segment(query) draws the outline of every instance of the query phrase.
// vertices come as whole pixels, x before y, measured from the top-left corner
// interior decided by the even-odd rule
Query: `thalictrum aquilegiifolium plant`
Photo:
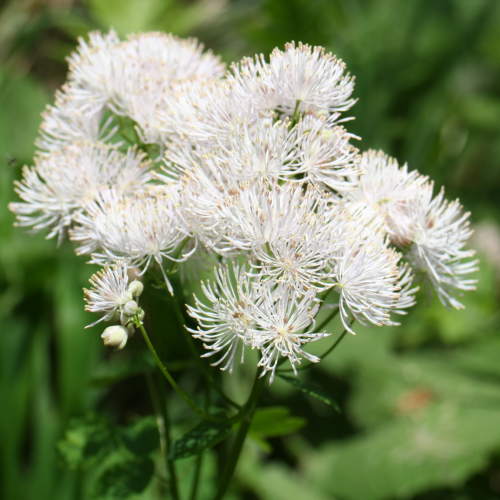
[[[292,42],[265,55],[246,58],[228,67],[196,41],[161,33],[139,33],[122,40],[113,32],[91,33],[70,56],[67,80],[43,115],[33,167],[26,167],[16,189],[20,200],[10,204],[19,224],[58,240],[70,238],[78,253],[103,268],[90,278],[90,288],[85,291],[85,309],[100,315],[95,323],[109,322],[102,334],[103,344],[123,350],[130,335],[139,330],[162,375],[207,429],[231,425],[235,430],[221,473],[216,498],[223,498],[233,475],[265,382],[272,383],[279,372],[298,372],[323,358],[307,351],[307,344],[333,335],[329,354],[348,333],[355,333],[357,323],[376,326],[399,324],[397,318],[414,304],[419,280],[428,280],[445,306],[460,308],[459,294],[475,287],[470,274],[478,267],[472,251],[464,247],[471,234],[468,215],[457,200],[450,201],[423,175],[379,151],[359,149],[360,139],[346,129],[353,104],[354,78],[347,72],[344,62],[319,47]],[[173,296],[179,316],[197,354],[197,342],[212,365],[231,375],[250,350],[258,353],[255,379],[246,404],[238,406],[215,383],[214,370],[203,364],[207,384],[217,390],[228,407],[224,414],[203,408],[177,382],[146,331],[147,311],[141,305],[142,292],[153,282],[162,283],[165,299]],[[211,279],[203,280],[199,291],[188,304],[182,289],[183,268],[195,259],[215,262]],[[165,458],[172,498],[179,498],[175,468],[169,457]],[[343,330],[333,334],[325,328],[337,313]]]

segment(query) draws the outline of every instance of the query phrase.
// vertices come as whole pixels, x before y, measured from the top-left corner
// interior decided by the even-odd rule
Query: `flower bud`
[[[101,335],[104,345],[112,347],[116,347],[117,349],[121,349],[125,346],[128,339],[128,333],[126,328],[122,326],[118,325],[114,325],[106,328]]]
[[[124,304],[123,309],[123,313],[128,316],[132,316],[138,313],[140,309],[136,301],[132,300],[129,301]]]
[[[144,289],[144,287],[143,283],[137,280],[134,280],[129,284],[128,288],[128,292],[134,297],[139,297],[142,293]]]

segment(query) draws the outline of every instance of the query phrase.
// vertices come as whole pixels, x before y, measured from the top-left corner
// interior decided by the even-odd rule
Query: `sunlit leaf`
[[[307,421],[303,418],[290,415],[290,409],[279,406],[267,407],[257,409],[253,418],[250,428],[250,434],[257,439],[262,439],[292,434],[304,426]]]
[[[365,436],[339,443],[326,444],[304,462],[311,484],[334,497],[356,500],[360,498],[375,500],[390,498],[405,498],[433,487],[458,486],[467,478],[485,466],[490,455],[500,444],[499,409],[485,409],[447,404],[440,404],[410,418],[401,419]]]

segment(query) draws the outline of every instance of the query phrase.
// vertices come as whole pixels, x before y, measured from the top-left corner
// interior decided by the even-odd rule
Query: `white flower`
[[[178,183],[179,200],[178,204],[181,209],[177,212],[179,223],[189,235],[209,249],[224,252],[224,244],[219,245],[227,231],[227,224],[221,214],[221,207],[232,204],[240,188],[238,183],[226,175],[224,171],[218,168],[216,164],[199,165],[194,162],[190,168],[180,169],[179,173],[168,171],[164,174],[158,176],[160,180],[168,185],[173,180]],[[190,154],[191,159],[196,157]]]
[[[289,129],[289,122],[273,122],[261,121],[253,125],[234,125],[229,133],[214,138],[208,143],[201,143],[194,148],[190,142],[186,142],[182,145],[175,143],[167,149],[165,156],[166,170],[173,170],[172,174],[176,176],[183,175],[201,166],[206,174],[221,184],[259,181],[259,180],[287,178],[291,169],[290,164],[296,162],[298,141],[295,133]]]
[[[262,53],[254,58],[245,58],[238,64],[232,66],[232,77],[238,86],[238,92],[248,99],[259,100],[262,108],[275,109],[290,116],[296,111],[303,113],[313,113],[319,116],[328,113],[337,113],[348,109],[356,102],[351,97],[354,85],[353,77],[345,73],[345,64],[322,47],[314,47],[304,44],[287,43],[284,51],[277,48],[273,50],[267,63]]]
[[[200,79],[184,82],[175,86],[170,93],[165,94],[159,114],[160,126],[162,132],[169,142],[173,141],[173,151],[179,147],[185,148],[189,145],[196,148],[203,144],[212,146],[213,142],[223,141],[227,138],[231,139],[231,135],[236,130],[240,130],[244,127],[259,126],[261,121],[272,122],[272,113],[258,108],[257,101],[249,96],[243,98],[235,93],[233,85],[226,79]]]
[[[117,127],[111,117],[104,119],[103,114],[103,109],[100,105],[95,103],[83,91],[67,84],[56,92],[54,105],[49,105],[43,113],[39,136],[36,141],[36,146],[47,153],[59,149],[68,144],[85,141],[93,143],[98,142],[106,142],[112,138],[117,131]]]
[[[323,338],[330,334],[312,331],[314,320],[319,308],[320,303],[312,293],[298,294],[292,289],[285,285],[275,285],[268,280],[260,291],[260,296],[253,309],[253,317],[256,324],[252,327],[249,339],[253,348],[259,349],[261,356],[258,366],[262,368],[262,376],[270,371],[270,382],[274,380],[275,371],[279,361],[283,357],[287,358],[296,374],[296,366],[300,364],[303,358],[313,362],[320,362],[319,358],[303,350],[302,345]]]
[[[89,279],[91,285],[91,289],[84,289],[84,296],[86,305],[85,311],[103,313],[103,317],[86,327],[90,327],[102,321],[107,321],[114,318],[119,318],[123,321],[123,309],[126,304],[133,299],[134,294],[129,288],[129,268],[125,265],[121,264],[116,266],[106,267],[100,270]]]
[[[220,214],[227,218],[229,230],[227,237],[228,241],[236,248],[241,250],[257,248],[278,240],[300,237],[307,226],[311,225],[317,228],[317,214],[321,212],[325,204],[324,200],[313,190],[304,191],[300,185],[288,183],[281,185],[275,182],[252,183],[247,189],[243,189],[239,192],[237,201],[230,207],[223,207]]]
[[[222,365],[220,369],[232,371],[238,353],[242,353],[239,360],[243,361],[245,346],[260,350],[261,357],[258,365],[262,368],[262,375],[271,371],[271,383],[278,362],[283,356],[289,359],[293,369],[305,358],[313,362],[320,361],[317,357],[305,352],[301,346],[306,343],[325,337],[327,333],[315,333],[305,329],[312,325],[320,304],[312,293],[298,294],[292,289],[286,286],[277,284],[263,275],[249,272],[246,267],[235,264],[220,265],[216,270],[214,282],[206,282],[202,283],[203,298],[195,297],[195,306],[187,306],[189,315],[198,321],[197,329],[188,328],[195,338],[200,338],[207,352],[203,357],[218,356],[213,366]]]
[[[31,168],[24,167],[22,181],[16,183],[16,192],[23,201],[10,204],[10,209],[16,213],[18,225],[29,226],[36,230],[49,229],[48,237],[57,236],[60,240],[64,235],[65,231],[88,203],[96,199],[103,191],[112,187],[117,193],[126,193],[135,190],[150,178],[149,167],[144,156],[135,149],[129,149],[125,154],[103,144],[83,141],[69,144],[48,154],[39,155],[35,159],[35,166]]]
[[[331,125],[329,121],[311,116],[307,116],[296,125],[295,132],[299,146],[295,161],[288,166],[289,173],[295,175],[302,182],[306,180],[314,184],[323,185],[334,191],[339,192],[353,189],[356,185],[358,170],[357,161],[358,150],[350,144],[350,140],[357,137],[347,132],[343,127]]]
[[[371,211],[383,224],[393,243],[404,246],[411,240],[412,220],[415,202],[423,192],[432,191],[432,187],[429,183],[427,178],[416,171],[409,171],[407,165],[399,166],[396,160],[379,151],[369,150],[361,155],[359,163],[360,176],[355,190],[346,193],[346,198],[352,203]]]
[[[220,265],[216,269],[214,282],[202,282],[203,299],[195,297],[195,306],[187,306],[188,314],[198,322],[198,327],[194,329],[188,328],[195,338],[200,339],[208,352],[201,357],[218,356],[213,366],[221,365],[221,369],[232,371],[238,353],[241,352],[241,362],[244,357],[244,345],[249,343],[249,332],[254,323],[252,312],[258,297],[259,287],[254,285],[254,278],[248,273],[247,269],[236,264]]]
[[[69,57],[70,69],[69,80],[75,86],[92,93],[95,101],[107,106],[115,113],[129,116],[138,123],[144,141],[162,143],[163,138],[158,119],[164,97],[170,93],[175,85],[186,80],[214,78],[222,75],[224,67],[219,58],[208,52],[204,52],[201,44],[193,39],[180,39],[170,34],[155,32],[131,35],[124,41],[120,41],[112,31],[106,35],[91,33],[89,43],[81,39],[79,49]]]
[[[433,184],[428,178],[415,171],[408,171],[407,166],[399,167],[396,161],[380,152],[370,151],[362,155],[360,165],[362,173],[359,182],[359,187],[346,195],[352,204],[365,207],[380,219],[392,243],[401,249],[409,250],[408,257],[410,263],[417,269],[426,272],[443,304],[461,309],[461,304],[452,294],[454,290],[473,290],[475,281],[464,276],[477,270],[477,261],[471,259],[475,252],[464,248],[472,233],[469,222],[469,213],[465,212],[457,199],[451,203],[445,199],[443,189],[435,197],[433,194]]]
[[[407,314],[407,309],[415,305],[416,301],[415,296],[420,287],[414,285],[414,277],[412,267],[406,262],[401,263],[402,254],[396,253],[396,259],[400,261],[398,266],[399,270],[399,276],[397,285],[398,289],[398,294],[399,296],[391,312],[402,315]],[[392,321],[391,324],[395,325],[399,325],[400,323]]]
[[[443,188],[434,199],[429,196],[422,197],[414,207],[412,222],[413,227],[412,242],[408,256],[410,262],[415,268],[426,272],[443,304],[459,309],[464,307],[452,294],[458,291],[474,290],[476,280],[466,276],[476,271],[478,267],[478,261],[472,258],[475,254],[474,250],[464,248],[472,233],[469,221],[469,213],[464,211],[458,200],[446,201]]]
[[[290,125],[287,120],[273,123],[263,120],[251,126],[247,125],[239,126],[235,125],[228,136],[223,136],[215,148],[211,149],[211,155],[221,170],[241,181],[256,181],[286,178],[293,167],[289,166],[297,162],[297,137],[295,132],[290,130]]]
[[[178,187],[173,184],[169,186],[148,186],[136,194],[121,197],[112,190],[102,193],[99,199],[86,206],[86,212],[79,215],[76,226],[71,233],[71,239],[79,244],[77,254],[91,254],[91,262],[104,265],[118,261],[124,261],[139,268],[144,272],[148,269],[152,261],[157,263],[164,276],[167,286],[172,294],[172,289],[163,269],[162,262],[164,258],[172,260],[187,258],[188,255],[177,256],[176,251],[186,235],[179,226],[176,214],[176,207],[178,196]]]
[[[290,239],[280,238],[270,243],[254,249],[252,253],[256,260],[253,264],[254,268],[268,279],[272,279],[279,283],[283,283],[292,288],[298,293],[304,293],[312,289],[318,292],[329,289],[332,285],[330,260],[334,252],[334,247],[324,227],[318,228],[321,232],[313,236],[309,234],[298,235]]]
[[[363,324],[370,323],[377,326],[394,324],[391,319],[391,312],[399,312],[402,308],[412,305],[411,293],[407,286],[409,276],[398,268],[399,255],[385,245],[378,235],[370,241],[363,242],[357,238],[346,238],[336,255],[333,276],[339,295],[339,307],[340,315],[343,325],[349,332],[354,333],[350,325],[352,318]],[[401,298],[400,291],[404,287],[404,299]]]
[[[322,194],[310,189],[305,192],[301,186],[288,184],[269,189],[268,194],[252,211],[250,203],[242,206],[247,210],[239,216],[239,239],[243,240],[244,233],[251,237],[248,243],[254,266],[264,276],[293,288],[299,294],[312,290],[321,291],[331,287],[333,283],[331,278],[332,268],[331,263],[337,244],[335,230],[337,219],[336,212],[328,207],[329,201]]]

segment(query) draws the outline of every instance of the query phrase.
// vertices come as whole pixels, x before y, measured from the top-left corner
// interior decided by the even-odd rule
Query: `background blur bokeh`
[[[163,30],[182,36],[195,35],[229,62],[245,55],[269,51],[291,39],[324,46],[345,60],[356,79],[356,98],[350,129],[362,137],[361,148],[380,148],[445,185],[448,197],[459,197],[472,215],[476,231],[474,243],[481,256],[478,291],[465,297],[465,311],[448,311],[425,289],[420,292],[419,305],[405,318],[401,328],[367,330],[345,340],[335,354],[305,374],[339,402],[339,414],[278,381],[265,397],[265,405],[288,407],[268,411],[282,425],[254,431],[254,438],[245,449],[232,498],[325,500],[422,499],[478,500],[500,498],[500,316],[499,311],[500,239],[500,3],[496,0],[5,0],[0,8],[0,353],[0,499],[85,499],[93,467],[65,465],[82,436],[66,434],[73,421],[99,415],[119,425],[150,410],[143,392],[143,363],[139,341],[128,346],[126,352],[108,353],[100,344],[98,327],[83,331],[90,318],[83,310],[81,290],[93,270],[64,243],[57,250],[54,242],[12,227],[13,218],[5,206],[15,198],[11,182],[20,175],[21,165],[30,163],[41,112],[65,77],[65,58],[75,46],[75,39],[91,30],[114,27],[121,35],[136,31]],[[247,392],[244,374],[231,381],[233,392]],[[180,349],[165,355],[173,360],[183,355]],[[140,498],[158,498],[151,487]],[[212,466],[208,460],[206,470],[208,484]]]

